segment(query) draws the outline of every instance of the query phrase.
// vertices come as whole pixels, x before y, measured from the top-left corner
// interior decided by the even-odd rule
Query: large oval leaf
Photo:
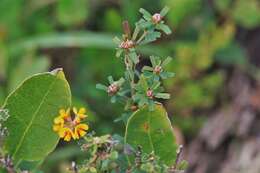
[[[138,145],[142,146],[143,151],[146,153],[151,153],[153,150],[156,155],[160,157],[160,160],[164,162],[165,164],[169,165],[173,164],[176,158],[176,152],[177,146],[173,132],[170,120],[169,121],[167,113],[162,105],[156,105],[154,111],[149,111],[148,105],[142,108],[137,111],[129,118],[126,129],[125,139],[125,143],[129,144],[136,149]]]
[[[52,128],[53,118],[58,114],[59,109],[69,107],[71,103],[71,94],[69,86],[62,71],[59,70],[55,72],[38,74],[26,80],[13,92],[8,96],[3,107],[3,108],[8,110],[10,116],[4,124],[8,131],[8,135],[5,140],[5,149],[13,158],[16,164],[22,160],[33,161],[37,161],[42,159],[53,150],[58,142],[58,135],[53,132]]]

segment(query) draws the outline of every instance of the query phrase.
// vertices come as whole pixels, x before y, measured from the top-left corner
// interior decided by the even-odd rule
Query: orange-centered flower
[[[59,137],[64,139],[64,141],[69,141],[72,139],[78,139],[86,134],[86,132],[88,129],[89,128],[87,124],[83,123],[80,122],[87,117],[85,108],[80,108],[78,111],[74,106],[73,110],[73,114],[71,116],[71,110],[69,107],[67,110],[63,109],[62,108],[59,112],[59,114],[54,120],[53,130],[58,133]]]

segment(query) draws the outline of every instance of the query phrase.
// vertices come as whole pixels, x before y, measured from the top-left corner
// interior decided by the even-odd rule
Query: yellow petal
[[[61,125],[53,125],[53,131],[57,132],[63,127]]]
[[[87,115],[83,114],[77,114],[77,118],[78,117],[81,119],[83,119],[87,117]]]
[[[86,131],[82,130],[78,130],[78,132],[80,136],[81,137],[85,135],[86,133]]]
[[[56,117],[54,120],[54,123],[57,124],[63,124],[64,122],[64,120],[59,116],[60,117]]]
[[[76,129],[75,128],[73,135],[73,139],[79,139],[79,134],[78,134]]]
[[[71,129],[67,128],[62,128],[59,130],[59,134],[60,138],[64,138],[67,134],[71,134],[72,133]]]
[[[59,114],[61,115],[59,116],[63,116],[67,114],[66,113],[64,109],[60,109]]]
[[[65,128],[61,128],[58,133],[60,138],[64,138],[64,137],[66,133],[66,132]]]
[[[78,125],[81,121],[80,117],[76,116],[74,120]]]
[[[68,115],[70,115],[70,108],[67,108],[66,113]]]
[[[77,109],[76,107],[73,107],[73,112],[76,116],[78,114]]]
[[[64,138],[64,141],[70,141],[72,136],[71,133],[67,133]]]
[[[78,114],[85,114],[86,113],[86,109],[82,107],[81,109],[80,107]]]
[[[74,132],[75,137],[78,139],[86,134],[86,130],[88,130],[88,128],[89,128],[87,124],[80,124],[76,126]]]
[[[76,127],[77,129],[88,130],[89,128],[90,127],[86,124],[82,124],[84,123],[77,125]]]

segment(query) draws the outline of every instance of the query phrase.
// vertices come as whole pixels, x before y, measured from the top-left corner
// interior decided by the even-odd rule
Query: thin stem
[[[136,44],[139,44],[144,38],[147,34],[147,31],[144,31],[140,38],[137,40]]]
[[[174,171],[176,169],[180,159],[181,154],[183,150],[183,145],[180,145],[178,149],[176,158],[175,163],[173,167]]]

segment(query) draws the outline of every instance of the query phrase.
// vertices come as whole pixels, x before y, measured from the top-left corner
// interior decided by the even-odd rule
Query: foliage
[[[175,137],[173,134],[171,124],[169,120],[166,112],[162,105],[156,105],[155,110],[151,112],[147,107],[142,108],[137,111],[130,117],[126,128],[125,141],[132,146],[136,148],[140,145],[145,153],[153,153],[159,157],[161,161],[168,165],[173,165],[174,161],[175,163],[177,146],[176,144]]]
[[[144,0],[132,1],[128,0],[116,1],[98,1],[80,0],[78,4],[71,0],[29,1],[15,0],[17,1],[4,0],[0,2],[0,104],[2,104],[11,91],[17,88],[18,84],[35,73],[41,73],[57,66],[64,68],[74,94],[72,103],[88,107],[89,119],[98,134],[117,132],[123,134],[122,125],[118,123],[110,123],[112,118],[118,121],[124,120],[125,124],[132,111],[125,111],[122,117],[116,116],[122,113],[121,101],[112,105],[107,103],[108,99],[106,93],[99,92],[95,87],[97,81],[106,81],[106,74],[111,74],[116,79],[120,79],[124,69],[113,55],[115,45],[111,41],[112,37],[120,31],[121,21],[126,18],[130,21],[130,28],[141,15],[136,12],[141,6],[154,13],[167,4],[171,9],[164,19],[172,30],[174,34],[167,38],[162,34],[162,39],[156,41],[151,45],[140,45],[135,51],[141,55],[139,64],[150,65],[149,56],[152,54],[164,57],[171,56],[174,60],[168,64],[165,70],[177,72],[174,80],[167,80],[162,83],[173,97],[165,102],[170,116],[174,115],[175,126],[181,128],[183,134],[188,140],[195,135],[200,126],[207,117],[207,113],[218,104],[220,100],[228,100],[221,90],[224,86],[229,67],[237,66],[253,75],[257,74],[251,69],[252,65],[245,59],[249,55],[245,48],[251,44],[241,44],[247,35],[259,27],[259,2],[255,0],[217,0],[206,2],[199,0],[166,0],[162,1],[152,0]],[[64,151],[64,159],[44,163],[43,169],[52,172],[67,172],[60,167],[68,164],[68,160],[72,159],[80,160],[83,156],[77,152],[71,152],[62,145],[57,152]],[[145,78],[149,76],[150,69],[143,71]],[[139,73],[141,67],[137,66]],[[158,33],[151,38],[157,37]]]
[[[163,92],[162,79],[173,77],[173,73],[165,71],[166,66],[171,60],[170,56],[164,60],[159,57],[151,56],[152,67],[146,65],[140,73],[136,68],[140,61],[140,56],[136,50],[137,46],[154,41],[161,36],[160,31],[170,35],[170,28],[164,23],[163,18],[169,10],[166,6],[160,12],[153,15],[141,8],[140,11],[143,15],[142,19],[138,21],[132,35],[128,22],[123,22],[124,32],[122,39],[116,38],[114,39],[118,45],[116,56],[124,61],[125,67],[125,75],[116,81],[110,76],[108,77],[109,83],[109,87],[98,83],[97,88],[105,90],[111,98],[111,102],[124,101],[126,114],[133,115],[129,118],[124,119],[127,123],[125,139],[118,142],[109,135],[94,138],[91,134],[84,138],[84,144],[82,148],[88,151],[88,158],[79,170],[74,161],[71,171],[78,172],[148,172],[152,173],[157,172],[168,173],[183,169],[179,166],[179,158],[180,150],[176,155],[174,152],[177,148],[177,146],[170,121],[164,107],[157,102],[156,99],[169,99],[171,95]],[[8,131],[8,135],[4,137],[4,143],[1,163],[1,167],[9,172],[32,171],[36,170],[50,152],[54,150],[59,138],[64,138],[64,141],[77,140],[84,136],[89,128],[87,124],[80,122],[87,117],[85,108],[77,110],[74,106],[72,114],[70,109],[71,105],[71,91],[62,69],[57,69],[51,72],[37,74],[28,78],[24,81],[7,97],[1,110],[1,114],[3,125]],[[132,154],[134,153],[134,161],[130,162],[130,153],[124,152],[127,147]],[[120,154],[117,150],[120,143],[124,148]],[[148,145],[143,142],[143,138],[147,138]],[[58,111],[60,115],[54,117]],[[171,153],[168,152],[169,147],[171,147]],[[6,118],[6,114],[11,115]],[[135,138],[136,134],[139,138]]]
[[[55,72],[36,75],[23,82],[22,85],[9,95],[6,100],[3,108],[7,110],[11,116],[7,120],[3,125],[8,129],[8,135],[5,139],[5,150],[12,158],[16,166],[23,160],[30,161],[38,161],[43,159],[50,152],[54,149],[58,141],[57,136],[52,131],[52,121],[57,109],[70,105],[71,99],[70,90],[62,71],[59,70]],[[46,138],[48,138],[48,142],[46,143]]]

